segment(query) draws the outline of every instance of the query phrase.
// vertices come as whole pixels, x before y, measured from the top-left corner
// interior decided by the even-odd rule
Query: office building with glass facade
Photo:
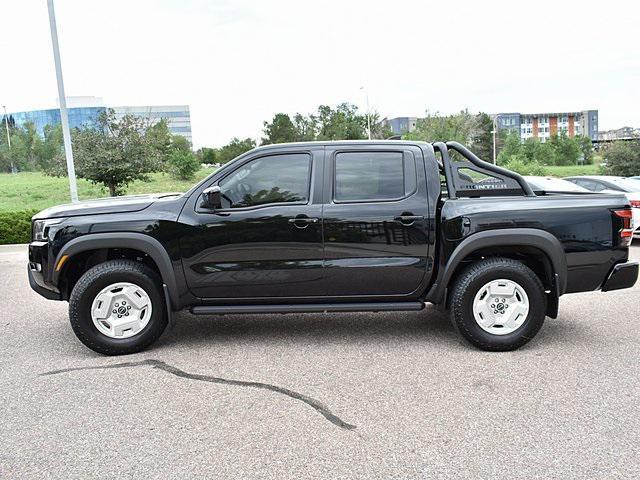
[[[89,106],[76,106],[80,103],[84,103],[85,99],[95,99],[95,97],[81,97],[81,102],[76,98],[72,97],[67,100],[68,106],[69,125],[71,129],[81,127],[96,127],[98,115],[108,108],[113,109],[117,119],[129,114],[149,120],[151,125],[165,118],[171,132],[185,137],[191,142],[192,138],[191,131],[190,110],[188,105],[142,106],[120,106],[114,107],[103,105],[96,105],[95,101],[86,102]],[[44,135],[44,126],[49,125],[56,125],[61,123],[60,112],[58,108],[53,109],[38,110],[7,113],[9,123],[18,126],[23,126],[27,123],[33,123],[40,135]],[[4,113],[0,124],[4,124]]]

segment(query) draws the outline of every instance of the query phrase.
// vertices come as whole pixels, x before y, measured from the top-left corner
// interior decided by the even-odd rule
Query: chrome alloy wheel
[[[511,280],[499,279],[486,283],[475,296],[473,304],[473,311],[474,319],[483,330],[494,335],[507,335],[520,328],[527,318],[529,311],[529,299],[524,289],[517,283]]]
[[[92,304],[91,314],[94,325],[101,333],[110,338],[123,339],[134,336],[144,329],[151,317],[152,311],[151,299],[145,290],[134,284],[126,282],[119,282],[108,286],[98,293]]]

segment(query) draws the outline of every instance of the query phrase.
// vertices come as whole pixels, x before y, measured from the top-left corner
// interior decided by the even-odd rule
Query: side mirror
[[[202,200],[201,207],[213,210],[217,210],[222,208],[221,197],[221,190],[219,186],[215,185],[207,188],[202,192]]]

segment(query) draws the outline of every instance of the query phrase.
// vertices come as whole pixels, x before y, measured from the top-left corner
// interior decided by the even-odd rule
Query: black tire
[[[517,349],[531,340],[538,332],[544,323],[546,308],[546,297],[542,283],[536,274],[521,262],[512,259],[496,257],[491,257],[474,263],[461,272],[454,282],[450,298],[451,319],[454,326],[465,340],[482,350],[491,351],[508,351]],[[498,335],[487,332],[476,322],[473,312],[473,305],[474,299],[479,290],[491,280],[506,279],[514,281],[524,289],[529,301],[529,312],[524,322],[517,330],[505,335]]]
[[[107,355],[118,355],[136,353],[146,348],[158,339],[167,326],[167,315],[164,297],[161,287],[161,281],[157,274],[150,268],[139,262],[121,259],[108,261],[95,266],[82,275],[74,287],[69,300],[69,315],[72,328],[78,339],[86,346],[96,352]],[[93,301],[100,291],[112,284],[119,282],[127,282],[137,285],[146,291],[151,301],[152,311],[148,324],[139,332],[130,338],[112,338],[100,332],[94,324],[91,315],[91,308]]]

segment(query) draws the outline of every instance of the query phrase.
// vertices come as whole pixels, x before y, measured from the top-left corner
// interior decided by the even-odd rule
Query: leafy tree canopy
[[[487,114],[483,113],[475,115],[464,110],[456,114],[448,115],[432,114],[428,112],[425,118],[419,120],[414,131],[406,134],[404,138],[412,140],[419,140],[431,142],[442,141],[457,141],[470,147],[481,158],[490,162],[492,158],[492,120]]]
[[[243,140],[234,137],[228,144],[220,148],[217,157],[218,162],[223,164],[252,149],[255,148],[256,144],[254,140],[250,138],[246,138]]]
[[[72,136],[76,174],[96,184],[101,184],[108,188],[111,196],[120,195],[128,184],[136,180],[148,180],[148,174],[161,169],[163,157],[158,146],[152,142],[152,135],[146,135],[147,126],[144,119],[130,115],[117,119],[113,110],[110,109],[99,115],[97,128],[84,127],[73,131]],[[60,155],[57,162],[48,170],[52,175],[66,175],[66,165]]]
[[[617,141],[608,146],[604,153],[605,162],[603,164],[604,173],[609,175],[628,176],[636,176],[640,175],[640,141],[629,142],[623,141]]]
[[[288,115],[284,113],[277,113],[273,118],[271,122],[264,122],[264,131],[265,137],[262,138],[262,145],[293,142],[298,141],[300,136],[294,123]]]

